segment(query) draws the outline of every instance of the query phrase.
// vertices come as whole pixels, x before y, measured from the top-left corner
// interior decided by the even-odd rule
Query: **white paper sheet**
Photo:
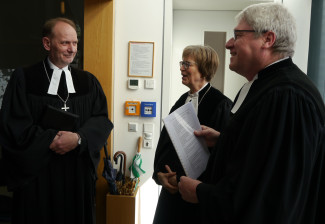
[[[189,102],[176,110],[165,118],[163,120],[165,126],[175,148],[187,176],[196,180],[202,173],[205,170],[209,156],[209,152],[206,145],[204,141],[194,135],[194,130],[201,130],[201,127],[193,106],[191,102]]]

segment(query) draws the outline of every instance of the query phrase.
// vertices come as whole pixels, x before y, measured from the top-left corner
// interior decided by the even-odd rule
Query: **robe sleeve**
[[[241,115],[235,116],[220,137],[217,147],[219,151],[211,156],[206,172],[209,178],[199,185],[196,190],[204,223],[298,223],[299,217],[308,206],[314,207],[317,202],[319,189],[324,188],[324,184],[317,181],[321,176],[324,180],[324,121],[314,102],[306,93],[293,90],[289,88],[273,91],[262,97],[254,107],[248,110],[241,111]]]
[[[207,107],[202,111],[203,112],[199,111],[199,116],[200,124],[208,126],[220,132],[222,132],[229,120],[231,108],[232,106],[232,101],[227,98],[218,101],[214,100],[208,102],[212,105],[205,106]]]
[[[230,100],[226,99],[220,104],[220,105],[217,109],[215,121],[216,120],[218,121],[218,125],[216,127],[217,131],[222,132],[223,130],[226,126],[229,120],[231,108],[232,108],[232,103]]]
[[[92,77],[92,89],[91,98],[93,105],[90,118],[84,122],[81,126],[77,131],[81,137],[82,141],[80,149],[80,153],[87,151],[91,158],[93,165],[94,170],[96,170],[99,162],[100,156],[99,152],[103,147],[110,133],[113,128],[113,124],[108,118],[107,104],[106,97],[98,81],[95,77],[91,75]]]
[[[56,134],[56,131],[51,129],[44,130],[39,126],[34,124],[32,116],[27,102],[25,81],[24,77],[24,73],[22,69],[16,69],[12,74],[4,95],[0,118],[0,143],[3,149],[3,154],[6,159],[3,164],[7,167],[8,184],[8,188],[12,189],[20,186],[32,179],[48,162],[51,156],[51,151],[49,150],[49,146]]]

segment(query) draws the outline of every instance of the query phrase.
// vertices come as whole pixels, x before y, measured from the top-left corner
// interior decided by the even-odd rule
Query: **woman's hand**
[[[157,174],[159,182],[160,182],[162,186],[172,194],[174,194],[178,192],[178,187],[176,177],[176,172],[173,172],[168,165],[165,165],[165,167],[167,171],[167,173],[158,172]]]

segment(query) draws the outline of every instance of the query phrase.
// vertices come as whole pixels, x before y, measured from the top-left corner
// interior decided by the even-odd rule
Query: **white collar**
[[[192,94],[191,94],[189,90],[188,95],[191,97],[198,97],[199,96],[199,92],[206,87],[207,84],[208,86],[208,81],[200,90]]]
[[[247,95],[251,87],[251,86],[256,79],[258,79],[258,75],[259,74],[255,75],[253,79],[250,81],[244,84],[244,85],[240,91],[239,95],[235,103],[235,104],[231,110],[232,113],[236,113],[238,109],[239,109]]]
[[[192,94],[191,94],[189,90],[188,95],[188,96],[185,102],[185,103],[192,102],[193,105],[196,112],[196,114],[198,114],[198,110],[199,102],[198,103],[199,93],[200,91],[205,88],[208,83],[206,83],[200,90]],[[203,96],[204,98],[204,95]]]
[[[51,69],[53,69],[53,71],[50,83],[49,88],[47,93],[53,95],[57,95],[58,88],[61,76],[62,71],[66,72],[65,73],[67,88],[69,93],[75,93],[75,89],[74,87],[72,78],[70,70],[68,69],[69,67],[67,66],[61,69],[59,68],[50,61],[48,57],[47,59],[48,63]]]
[[[256,79],[258,79],[258,74],[256,74],[253,79],[245,84],[244,85],[240,91],[238,98],[236,102],[231,111],[232,113],[236,113],[236,112],[240,107],[247,95],[251,87],[251,86]],[[282,61],[287,59],[290,57],[287,57],[280,59],[272,63],[265,67],[265,68]]]

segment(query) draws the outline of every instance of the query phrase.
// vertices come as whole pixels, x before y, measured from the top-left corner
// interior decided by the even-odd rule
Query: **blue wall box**
[[[141,117],[156,117],[156,102],[141,102]]]

